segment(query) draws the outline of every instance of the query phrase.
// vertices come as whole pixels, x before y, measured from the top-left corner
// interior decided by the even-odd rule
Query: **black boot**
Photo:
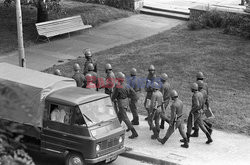
[[[167,140],[165,137],[162,139],[158,137],[157,139],[161,144],[165,144],[165,143]]]
[[[208,132],[206,135],[208,139],[206,142],[206,144],[210,144],[212,141],[213,143],[213,141],[210,134]]]
[[[132,135],[127,138],[133,139],[137,137],[138,137],[138,135],[135,129],[133,128],[131,129]]]
[[[190,137],[198,137],[199,135],[199,130],[197,129],[195,129],[193,133],[193,134],[190,135]]]
[[[152,129],[154,134],[152,136],[151,134],[151,139],[157,139],[159,136],[159,131],[155,128],[157,127],[153,127]]]
[[[161,120],[160,129],[164,129],[164,125],[165,121],[163,119]]]
[[[185,148],[189,148],[188,140],[186,139],[184,139],[184,144],[181,145],[181,147]]]
[[[129,127],[127,130],[126,128],[126,132],[129,132],[130,131]]]
[[[139,117],[136,117],[131,121],[132,125],[139,125]]]

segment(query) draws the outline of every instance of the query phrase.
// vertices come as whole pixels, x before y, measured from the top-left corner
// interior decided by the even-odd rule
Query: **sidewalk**
[[[86,48],[90,48],[94,52],[96,52],[132,42],[136,40],[139,40],[169,29],[183,23],[184,21],[146,15],[141,15],[137,14],[130,17],[117,20],[103,24],[99,26],[86,31],[83,31],[72,34],[70,38],[67,38],[67,34],[63,37],[54,38],[50,43],[45,43],[41,44],[31,47],[25,49],[26,56],[27,68],[38,70],[43,70],[54,65],[55,64],[59,64],[57,60],[62,60],[66,63],[70,59],[74,59],[79,56],[83,56],[82,50]],[[0,62],[6,62],[18,65],[18,52],[14,52],[0,57]]]
[[[129,152],[132,154],[136,154],[151,158],[160,159],[161,164],[170,164],[162,162],[172,162],[177,164],[194,165],[212,165],[216,164],[225,165],[232,165],[236,164],[238,165],[249,164],[250,160],[250,137],[245,136],[243,135],[228,133],[221,131],[213,130],[212,137],[214,142],[210,144],[205,144],[206,140],[207,140],[205,134],[200,130],[198,138],[191,138],[188,149],[180,147],[182,143],[178,141],[182,138],[181,137],[178,130],[176,130],[165,144],[163,145],[156,140],[151,140],[152,131],[150,131],[147,121],[144,120],[145,116],[140,116],[140,125],[135,127],[139,135],[138,138],[132,140],[127,137],[131,135],[131,132],[126,132],[125,146],[133,149]],[[160,135],[161,139],[165,134],[169,125],[165,122],[165,129],[163,130],[161,129]],[[129,118],[132,119],[131,113],[128,113]],[[123,122],[123,127],[126,127]]]

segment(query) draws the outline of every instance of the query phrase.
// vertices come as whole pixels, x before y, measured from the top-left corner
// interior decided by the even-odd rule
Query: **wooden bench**
[[[42,36],[46,37],[47,40],[50,41],[49,38],[55,36],[68,33],[68,34],[70,38],[70,32],[72,32],[80,30],[87,29],[93,27],[90,25],[84,25],[84,24],[80,15],[76,16],[61,19],[49,21],[44,22],[40,23],[36,23],[36,27],[38,34],[37,40]]]

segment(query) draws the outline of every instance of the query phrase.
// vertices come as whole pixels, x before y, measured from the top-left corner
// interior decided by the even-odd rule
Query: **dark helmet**
[[[136,76],[137,75],[137,71],[136,68],[132,68],[130,73],[132,76]]]
[[[203,73],[199,71],[196,76],[197,79],[204,79],[205,77]]]
[[[171,94],[172,99],[174,97],[178,97],[178,94],[176,90],[172,90],[170,96]]]
[[[123,82],[125,80],[125,76],[122,72],[118,72],[116,78],[117,76],[118,81]]]
[[[106,70],[112,70],[112,68],[111,64],[107,63],[105,67]]]
[[[150,65],[148,69],[148,71],[155,71],[155,69],[154,65]]]
[[[73,67],[74,71],[79,71],[81,69],[78,63],[75,63]]]
[[[93,71],[94,70],[94,66],[93,63],[90,63],[87,65],[88,71]]]
[[[62,74],[60,70],[58,69],[57,68],[54,72],[54,75],[62,76]]]
[[[198,90],[198,84],[197,83],[193,83],[192,85],[191,83],[191,90],[199,91]]]
[[[198,86],[198,88],[202,88],[200,89],[204,88],[204,82],[202,80],[198,80],[197,82]]]
[[[161,75],[161,79],[165,81],[168,79],[168,75],[166,73],[162,73]]]
[[[86,49],[82,52],[84,52],[85,57],[92,57],[92,53],[90,49]]]

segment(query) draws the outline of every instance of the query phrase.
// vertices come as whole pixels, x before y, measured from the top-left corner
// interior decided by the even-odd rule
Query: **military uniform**
[[[181,100],[177,98],[173,103],[171,106],[171,114],[170,125],[168,129],[164,138],[162,139],[158,139],[158,141],[159,141],[163,144],[165,143],[177,128],[178,128],[180,133],[184,140],[185,139],[187,138],[185,133],[184,130],[184,126],[183,109],[183,104]]]
[[[98,91],[98,87],[97,89],[98,85],[98,76],[96,72],[92,71],[88,71],[87,74],[90,74],[92,77],[93,81],[91,81],[95,84],[96,88],[96,91]]]
[[[86,81],[85,76],[79,72],[75,72],[75,74],[71,77],[76,81],[77,87],[84,87],[86,84],[85,85]]]
[[[197,124],[202,130],[206,135],[208,139],[207,143],[213,142],[212,141],[210,134],[207,130],[202,119],[202,112],[203,106],[204,101],[202,93],[198,91],[195,91],[192,97],[192,107],[190,113],[188,117],[187,132],[187,138],[189,139],[192,129],[193,125],[196,121]]]
[[[163,105],[164,109],[161,114],[161,126],[160,126],[163,130],[164,128],[164,122],[167,121],[165,122],[169,123],[169,120],[166,115],[166,112],[165,112],[168,105],[169,105],[170,99],[170,95],[171,87],[169,83],[165,81],[162,85],[162,88],[160,90],[163,96],[163,101],[164,101]]]
[[[145,89],[147,93],[146,94],[145,100],[144,102],[144,106],[148,113],[148,117],[150,114],[150,112],[149,108],[146,107],[147,101],[148,98],[150,101],[153,93],[153,89],[151,88],[151,84],[155,81],[156,75],[157,74],[152,73],[154,74],[149,73],[147,77]]]
[[[149,109],[150,114],[149,117],[148,122],[150,129],[152,129],[154,134],[150,137],[153,139],[156,139],[159,135],[160,130],[159,121],[161,112],[162,114],[163,108],[163,97],[162,93],[158,90],[156,90],[152,95],[151,100],[150,111]],[[153,123],[154,120],[154,125]]]
[[[136,131],[130,121],[126,113],[127,106],[126,108],[127,101],[126,99],[131,95],[131,91],[134,90],[130,87],[125,82],[121,83],[119,82],[115,85],[114,90],[114,91],[111,97],[111,99],[114,103],[117,99],[118,109],[119,109],[117,115],[120,122],[124,121],[124,122],[127,126],[130,131],[131,129],[132,135],[128,138],[134,138],[138,136],[137,132]]]
[[[105,82],[105,93],[111,96],[113,92],[113,89],[115,85],[115,74],[111,71],[108,73],[107,74]]]
[[[139,125],[139,118],[137,110],[137,105],[139,97],[139,93],[141,90],[141,88],[139,80],[136,76],[131,76],[129,80],[128,81],[129,86],[134,89],[133,90],[137,93],[132,97],[131,98],[130,100],[129,98],[129,106],[133,116],[133,120],[131,121],[133,125]]]
[[[91,63],[94,65],[94,70],[93,70],[96,74],[97,72],[97,64],[95,60],[91,58],[88,59],[87,58],[84,64],[84,68],[83,73],[85,75],[89,72],[88,69],[88,64]]]

